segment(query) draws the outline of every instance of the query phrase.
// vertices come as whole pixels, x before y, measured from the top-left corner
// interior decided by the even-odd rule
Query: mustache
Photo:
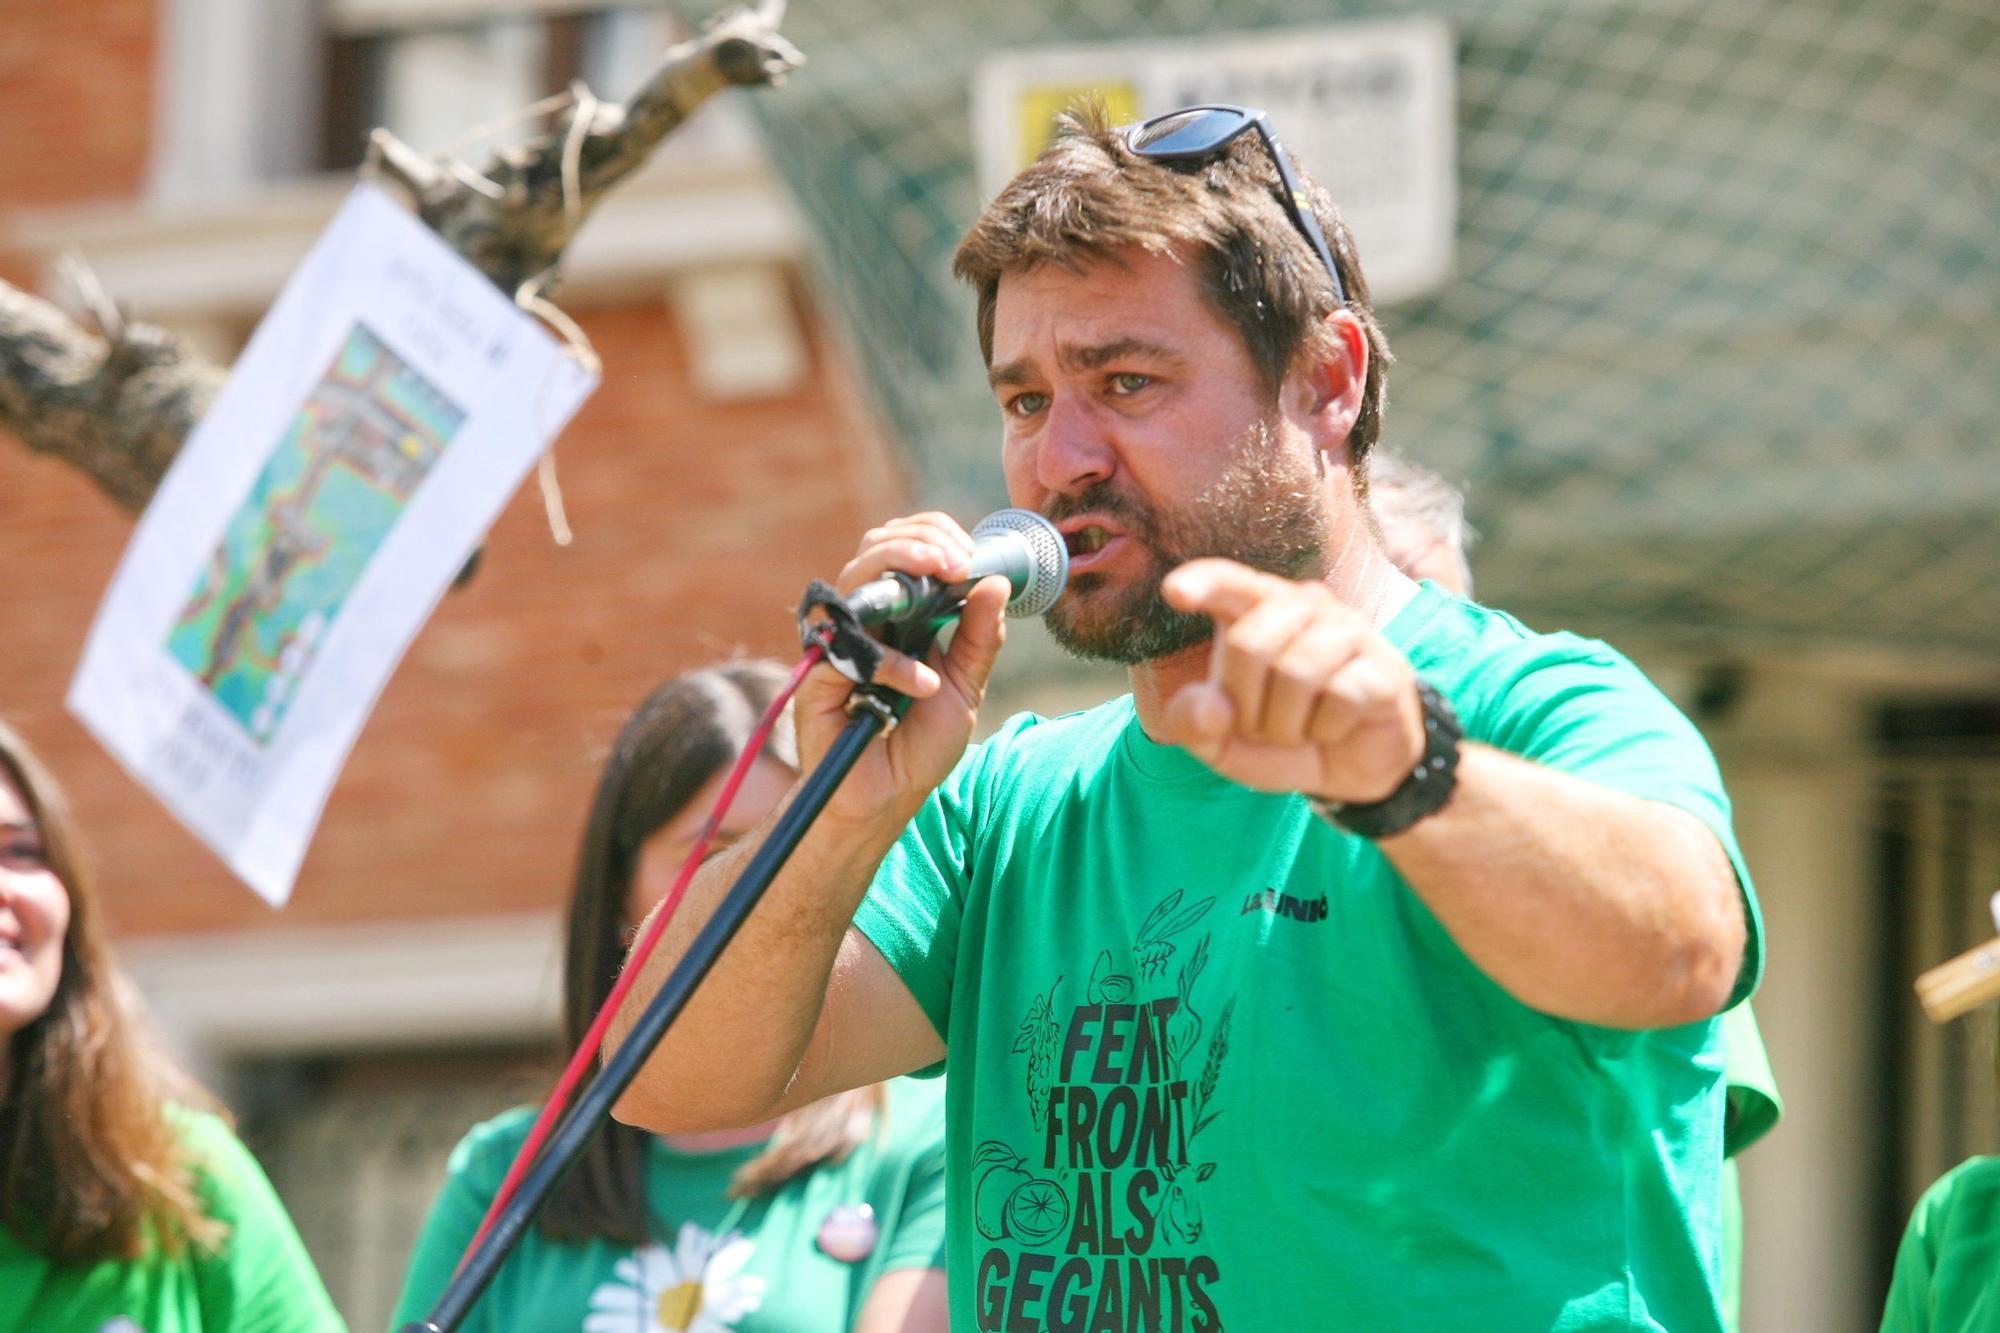
[[[1149,539],[1153,534],[1153,519],[1150,509],[1118,491],[1107,481],[1100,481],[1073,495],[1055,495],[1041,507],[1042,516],[1057,524],[1071,518],[1086,514],[1097,513],[1119,518],[1139,536]]]

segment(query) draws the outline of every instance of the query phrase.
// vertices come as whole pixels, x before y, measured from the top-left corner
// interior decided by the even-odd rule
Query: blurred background
[[[553,1054],[558,915],[591,784],[624,713],[664,675],[736,651],[788,654],[802,584],[838,569],[865,526],[920,503],[972,518],[1005,502],[968,300],[947,273],[955,236],[1082,90],[1133,117],[1202,99],[1255,104],[1349,212],[1394,352],[1386,439],[1470,490],[1481,597],[1542,627],[1603,635],[1638,659],[1705,730],[1722,761],[1767,916],[1770,968],[1756,1005],[1787,1107],[1780,1128],[1744,1156],[1746,1329],[1872,1329],[1903,1220],[1922,1186],[1969,1153],[2000,1149],[1990,1011],[1939,1030],[1922,1021],[1909,989],[1916,972],[1995,934],[1986,901],[2000,883],[2000,14],[1989,0],[1443,0],[1431,4],[1280,0],[795,0],[783,28],[810,63],[779,90],[722,95],[607,202],[572,248],[560,297],[604,357],[604,383],[556,448],[575,544],[555,546],[531,486],[502,514],[470,585],[448,596],[388,688],[333,797],[291,906],[273,915],[119,770],[62,709],[63,692],[132,521],[73,469],[0,435],[0,701],[76,796],[125,954],[172,1040],[235,1107],[349,1319],[381,1327],[447,1149],[473,1120],[540,1090]],[[0,7],[0,278],[72,305],[55,263],[77,250],[116,300],[227,363],[346,191],[372,125],[433,151],[578,79],[622,98],[707,8],[545,0],[28,0]],[[994,708],[1067,709],[1118,689],[1118,678],[1065,661],[1034,630],[1009,646]]]

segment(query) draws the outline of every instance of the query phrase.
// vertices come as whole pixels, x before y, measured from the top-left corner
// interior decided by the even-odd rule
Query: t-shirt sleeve
[[[1774,1128],[1782,1114],[1782,1102],[1765,1046],[1748,1001],[1731,1009],[1722,1016],[1726,1110],[1724,1133],[1724,1157],[1733,1157]]]
[[[406,1324],[426,1317],[454,1274],[500,1184],[512,1155],[497,1138],[493,1121],[472,1129],[452,1151],[443,1185],[433,1203],[411,1253],[403,1285],[390,1326],[391,1333]]]
[[[189,1111],[177,1115],[193,1159],[199,1196],[207,1213],[229,1229],[219,1249],[194,1248],[191,1265],[206,1326],[240,1333],[339,1333],[346,1328],[279,1198],[261,1167],[232,1131],[216,1116]]]
[[[1734,867],[1743,900],[1746,928],[1745,958],[1726,1008],[1732,1008],[1754,991],[1762,969],[1761,919],[1751,880],[1733,830],[1731,809],[1714,757],[1696,728],[1632,663],[1602,643],[1558,636],[1529,641],[1488,666],[1474,687],[1488,704],[1468,718],[1472,738],[1612,789],[1678,807],[1701,821],[1717,838]]]
[[[945,1209],[947,1189],[944,1107],[942,1096],[932,1097],[923,1114],[910,1117],[908,1127],[895,1132],[909,1135],[905,1147],[908,1167],[897,1225],[887,1245],[880,1271],[885,1273],[902,1269],[945,1267],[946,1243]]]
[[[1932,1233],[1935,1218],[1950,1187],[1951,1176],[1947,1176],[1932,1185],[1916,1206],[1898,1248],[1880,1333],[1926,1333],[1931,1328],[1930,1297],[1936,1255]]]
[[[974,844],[973,829],[983,777],[997,746],[1004,743],[1004,734],[970,749],[945,782],[931,794],[882,863],[854,919],[854,925],[880,951],[902,979],[946,1044],[959,930]]]

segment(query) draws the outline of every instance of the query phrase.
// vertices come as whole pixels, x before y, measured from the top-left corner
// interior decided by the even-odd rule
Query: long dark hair
[[[38,827],[47,865],[69,896],[69,923],[61,945],[61,975],[47,1009],[7,1041],[8,1081],[0,1106],[0,1223],[20,1240],[60,1264],[137,1258],[151,1245],[175,1254],[190,1242],[209,1248],[221,1243],[227,1228],[203,1211],[181,1138],[164,1113],[166,1102],[217,1112],[212,1100],[143,1038],[134,992],[114,962],[99,919],[99,911],[66,801],[57,785],[21,739],[0,722],[0,765]]]
[[[709,780],[732,764],[786,680],[786,671],[775,662],[747,659],[682,675],[653,690],[622,728],[600,778],[584,831],[568,915],[564,987],[564,1028],[571,1047],[578,1044],[616,981],[632,938],[627,919],[631,887],[644,842],[680,812]],[[602,1127],[552,1194],[537,1224],[551,1238],[575,1241],[602,1238],[637,1246],[651,1239],[645,1185],[647,1132],[614,1122]],[[821,1162],[845,1157],[872,1129],[884,1098],[880,1086],[843,1093],[782,1118],[767,1148],[740,1169],[731,1185],[731,1195],[760,1193]],[[773,733],[764,753],[796,770],[796,746],[787,719]]]

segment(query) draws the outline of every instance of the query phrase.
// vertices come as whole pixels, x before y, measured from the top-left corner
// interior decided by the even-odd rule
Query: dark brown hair
[[[137,1258],[153,1245],[172,1255],[190,1243],[213,1249],[226,1235],[224,1224],[204,1214],[182,1139],[164,1113],[168,1101],[216,1113],[215,1103],[146,1041],[132,989],[113,960],[67,805],[58,786],[19,737],[0,722],[0,764],[38,827],[47,865],[69,896],[69,923],[61,946],[61,975],[47,1009],[9,1039],[7,1092],[0,1104],[0,1222],[20,1240],[60,1264]]]
[[[786,679],[786,671],[774,662],[750,659],[679,676],[656,689],[623,725],[599,782],[584,832],[568,916],[564,987],[566,1036],[577,1045],[615,983],[633,936],[627,921],[631,886],[645,841],[679,813],[711,778],[732,764]],[[538,1222],[545,1234],[562,1241],[604,1238],[635,1246],[651,1239],[645,1185],[647,1132],[612,1121],[599,1130],[552,1195]],[[740,1168],[731,1184],[731,1195],[759,1194],[822,1162],[841,1160],[871,1133],[885,1100],[878,1084],[827,1098],[781,1118],[767,1148]],[[764,753],[792,768],[798,765],[788,718],[773,733]]]
[[[1194,252],[1205,297],[1219,316],[1239,332],[1268,393],[1274,396],[1301,352],[1324,350],[1324,320],[1336,307],[1333,285],[1315,250],[1294,225],[1281,202],[1279,177],[1256,133],[1244,133],[1213,159],[1190,163],[1161,163],[1140,158],[1126,144],[1125,129],[1106,127],[1102,106],[1086,105],[1062,120],[1058,138],[995,197],[961,242],[953,261],[954,273],[978,291],[978,332],[983,358],[992,363],[995,307],[1001,276],[1051,262],[1071,266],[1133,247],[1156,253]],[[1347,297],[1345,306],[1365,331],[1369,352],[1361,406],[1348,443],[1357,489],[1365,475],[1364,460],[1379,435],[1386,402],[1385,372],[1391,354],[1374,315],[1352,236],[1329,195],[1300,170],[1299,176],[1331,247]]]

